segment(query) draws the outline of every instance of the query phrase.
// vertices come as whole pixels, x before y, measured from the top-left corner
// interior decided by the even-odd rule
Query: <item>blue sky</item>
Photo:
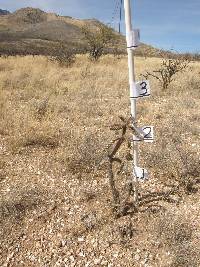
[[[134,18],[133,19],[135,27],[140,28],[141,32],[142,41],[160,48],[169,49],[173,48],[177,51],[188,52],[200,52],[200,0],[136,0],[132,0]],[[33,7],[38,7],[46,11],[53,12],[63,15],[67,15],[79,18],[96,18],[107,23],[111,22],[113,13],[115,9],[116,3],[121,0],[43,0],[0,0],[0,9],[7,9],[13,11],[22,7],[32,6]],[[117,25],[118,16],[116,14],[115,19],[115,25]]]

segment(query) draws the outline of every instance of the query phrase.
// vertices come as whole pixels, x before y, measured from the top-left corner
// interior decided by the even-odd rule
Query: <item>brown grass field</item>
[[[200,167],[199,163],[200,143],[200,63],[191,63],[186,72],[178,74],[174,82],[164,92],[155,79],[151,79],[152,97],[138,100],[138,125],[153,125],[155,129],[155,141],[151,144],[140,144],[140,164],[150,171],[152,178],[148,181],[139,185],[140,199],[138,212],[130,212],[125,216],[116,219],[111,211],[112,199],[106,166],[101,160],[105,158],[107,146],[116,138],[116,133],[110,130],[110,125],[117,121],[120,115],[127,117],[129,113],[129,98],[127,60],[125,56],[118,59],[111,56],[106,56],[96,63],[92,63],[84,56],[78,56],[73,66],[69,68],[61,67],[43,57],[0,57],[0,212],[0,266],[6,267],[54,267],[91,266],[124,267],[128,266],[143,267],[200,267],[200,202],[199,195]],[[136,62],[137,79],[146,70],[151,71],[159,66],[161,59],[137,57]],[[119,189],[124,185],[123,175],[117,175],[116,182]]]

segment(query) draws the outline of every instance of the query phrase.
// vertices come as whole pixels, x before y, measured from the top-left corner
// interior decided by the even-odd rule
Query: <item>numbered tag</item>
[[[140,81],[135,84],[134,82],[132,86],[131,98],[135,98],[144,97],[150,96],[150,85],[148,80],[144,80],[146,81]]]
[[[135,30],[129,32],[128,39],[128,48],[133,49],[133,50],[137,48],[140,44],[140,31],[139,29],[135,29]]]
[[[135,136],[133,137],[133,141],[142,141],[144,140],[146,142],[153,142],[154,140],[154,127],[152,126],[145,126],[141,128],[138,128],[138,133],[139,131],[140,135],[142,138]]]
[[[146,169],[135,166],[134,169],[134,176],[138,178],[139,180],[143,181],[148,180],[148,171]]]

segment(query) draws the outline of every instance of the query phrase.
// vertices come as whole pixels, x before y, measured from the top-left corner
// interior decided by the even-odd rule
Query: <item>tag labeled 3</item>
[[[131,98],[135,98],[146,97],[150,96],[150,85],[148,80],[143,80],[145,81],[140,81],[133,84],[132,87]]]

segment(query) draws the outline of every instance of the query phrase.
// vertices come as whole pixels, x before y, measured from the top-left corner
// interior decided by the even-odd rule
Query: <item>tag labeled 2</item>
[[[146,97],[150,96],[150,85],[148,80],[146,80],[142,81],[136,82],[136,84],[133,84],[132,87],[131,98],[135,98]]]
[[[131,31],[130,30],[128,37],[128,41],[127,46],[129,49],[133,49],[133,50],[137,48],[140,44],[140,31],[139,29],[135,29]]]
[[[139,128],[139,132],[141,133],[140,136],[141,134],[141,138],[136,136],[133,137],[133,141],[138,141],[153,142],[154,140],[154,127],[152,126],[145,126],[141,128]]]
[[[134,176],[138,178],[137,179],[141,180],[143,181],[148,180],[148,171],[146,169],[135,166],[134,169]]]

